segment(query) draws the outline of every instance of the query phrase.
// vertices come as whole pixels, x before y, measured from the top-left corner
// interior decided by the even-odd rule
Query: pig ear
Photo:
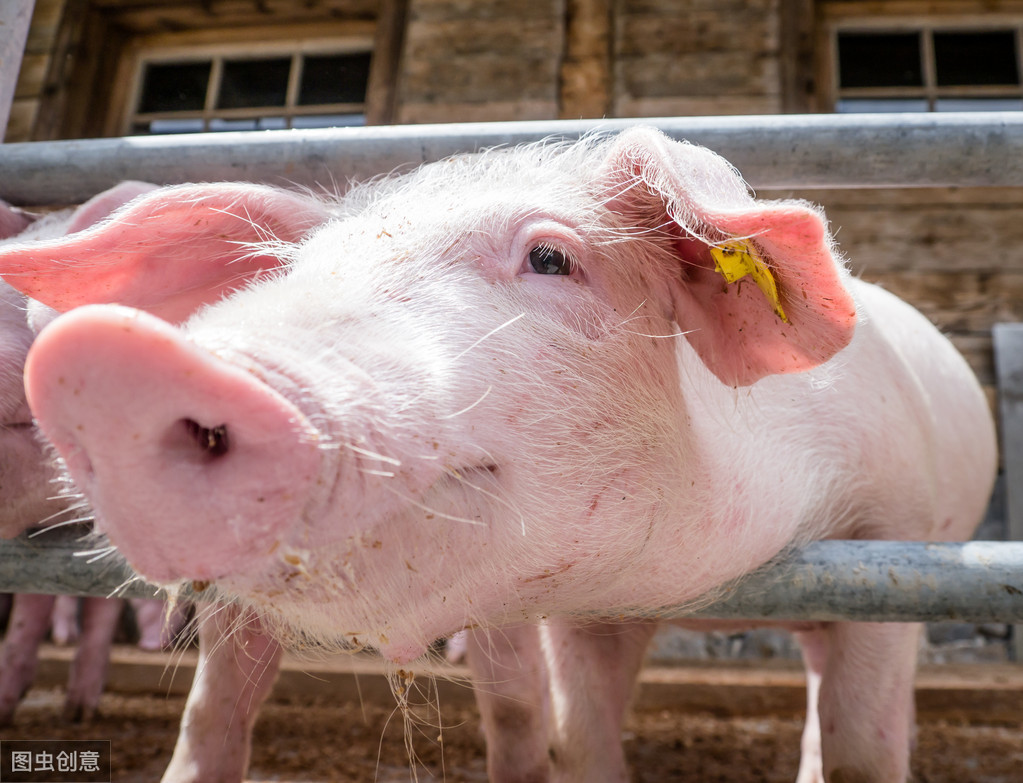
[[[267,248],[296,242],[330,216],[324,206],[312,198],[269,187],[243,184],[209,184],[162,188],[136,199],[97,225],[63,237],[0,248],[0,276],[23,293],[61,312],[89,303],[120,303],[143,309],[170,321],[181,321],[202,306],[241,286],[261,272],[279,267],[284,262]]]
[[[157,189],[157,185],[138,181],[129,180],[120,183],[93,197],[76,209],[65,233],[74,233],[90,227],[102,221],[118,209],[139,196]]]
[[[12,206],[6,202],[0,200],[0,240],[6,239],[15,236],[20,233],[32,223],[36,218],[36,216]]]
[[[671,140],[654,129],[636,129],[623,133],[612,143],[598,176],[611,210],[621,213],[627,227],[668,232],[677,266],[668,270],[675,319],[708,368],[726,385],[747,386],[769,374],[799,372],[821,364],[850,342],[856,322],[855,305],[844,283],[847,272],[836,258],[823,216],[804,202],[758,202],[752,198],[738,173],[723,159],[706,149]]]

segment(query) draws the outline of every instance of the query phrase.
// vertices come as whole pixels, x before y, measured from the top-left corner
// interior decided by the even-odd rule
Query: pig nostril
[[[227,428],[226,424],[219,425],[211,428],[204,427],[194,420],[184,419],[185,429],[202,451],[212,457],[218,457],[227,453],[229,446]]]

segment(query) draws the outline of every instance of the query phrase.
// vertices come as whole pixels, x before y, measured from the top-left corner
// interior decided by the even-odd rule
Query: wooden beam
[[[373,56],[367,89],[366,104],[366,120],[369,125],[389,125],[396,121],[399,96],[399,82],[402,64],[408,15],[408,0],[380,0],[373,51]]]

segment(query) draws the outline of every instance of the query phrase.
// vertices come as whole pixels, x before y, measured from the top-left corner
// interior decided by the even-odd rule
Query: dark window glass
[[[1014,85],[1020,83],[1016,53],[1015,34],[1011,31],[991,31],[987,32],[934,32],[934,44],[937,84],[941,86]]]
[[[275,58],[271,59],[253,59],[224,61],[220,91],[217,102],[217,109],[227,109],[278,106],[284,106],[286,101],[288,81],[291,64],[291,58]]]
[[[305,106],[338,103],[361,103],[365,101],[370,64],[371,53],[362,53],[318,56],[306,56],[304,60],[298,104]]]
[[[841,33],[838,38],[839,60],[839,79],[841,88],[872,87],[914,87],[923,86],[923,77],[920,48],[920,36],[916,33]]]
[[[202,62],[171,64],[150,64],[146,66],[139,110],[142,113],[178,111],[201,111],[204,107],[211,66],[210,61]]]

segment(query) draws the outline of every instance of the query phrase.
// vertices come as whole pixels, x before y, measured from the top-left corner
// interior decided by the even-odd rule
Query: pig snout
[[[26,364],[26,391],[41,428],[62,454],[72,479],[92,500],[101,531],[108,533],[134,568],[154,581],[206,580],[244,569],[274,554],[289,521],[301,518],[308,488],[317,480],[319,458],[315,434],[300,411],[251,374],[193,345],[169,323],[134,309],[111,305],[84,306],[55,320],[36,340]]]

